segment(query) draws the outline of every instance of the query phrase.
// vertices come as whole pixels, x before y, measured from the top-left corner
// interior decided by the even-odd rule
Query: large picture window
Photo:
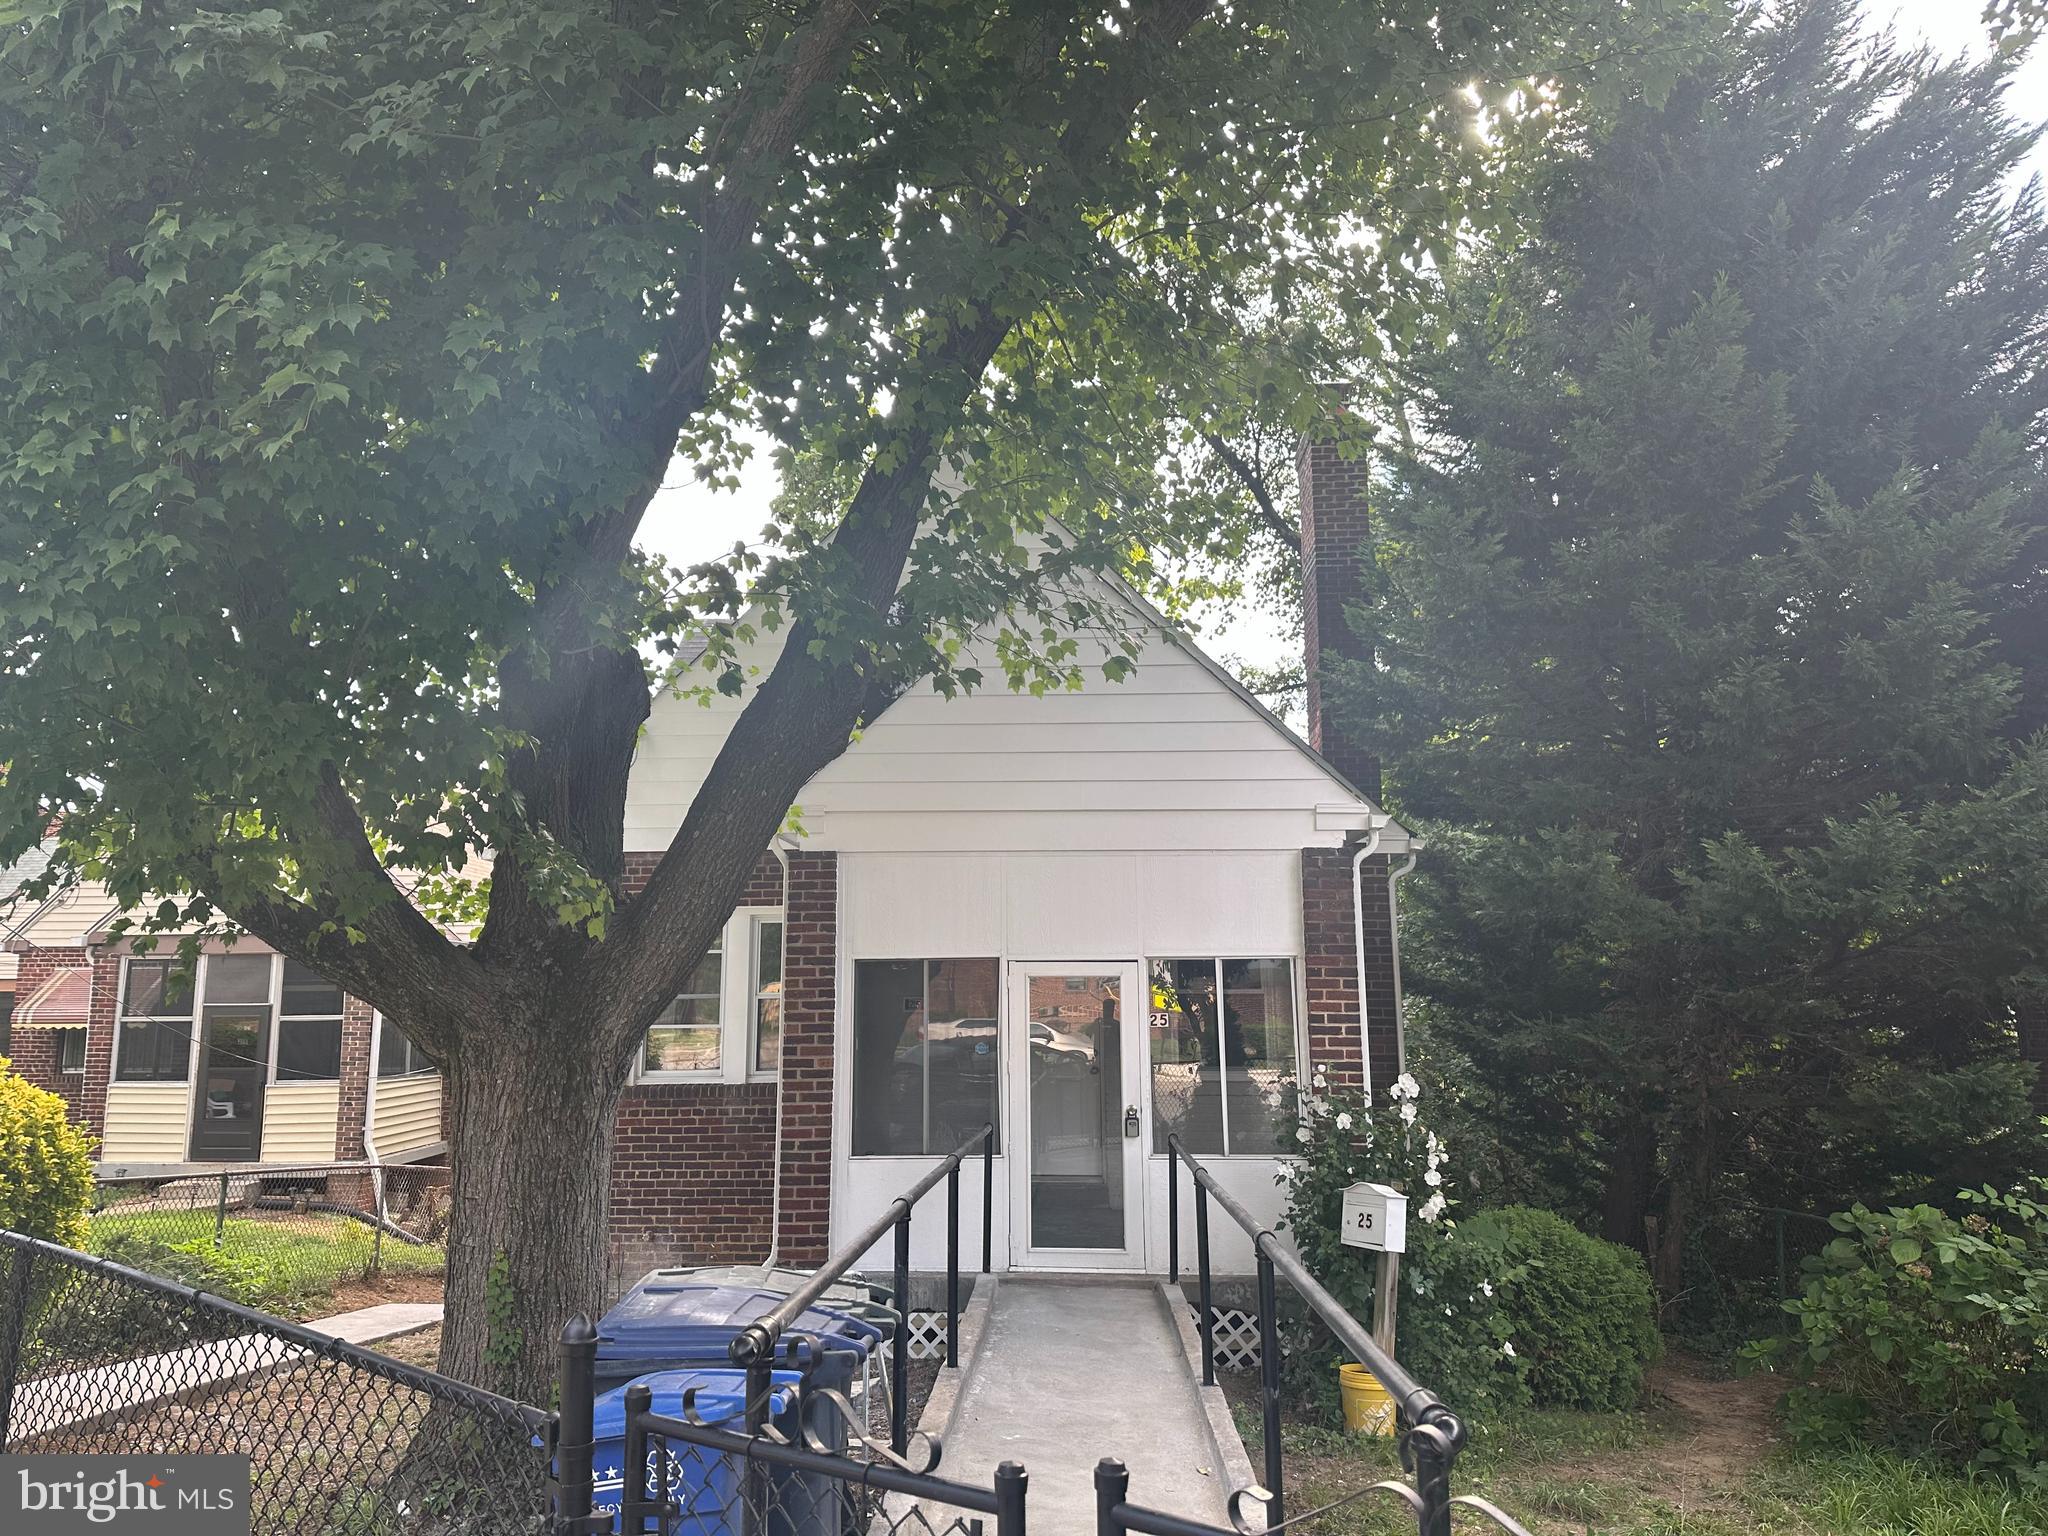
[[[983,1123],[998,1122],[998,964],[994,958],[856,961],[854,971],[853,1154],[864,1156],[950,1153]]]
[[[173,959],[133,959],[127,962],[119,1013],[115,1079],[127,1082],[182,1082],[188,1079],[193,1022],[193,1000],[189,970],[181,970]]]
[[[1148,1028],[1155,1151],[1165,1151],[1168,1136],[1177,1132],[1190,1152],[1228,1155],[1272,1155],[1283,1151],[1281,1125],[1294,1106],[1297,1081],[1297,1038],[1292,963],[1289,959],[1197,958],[1151,962]]]

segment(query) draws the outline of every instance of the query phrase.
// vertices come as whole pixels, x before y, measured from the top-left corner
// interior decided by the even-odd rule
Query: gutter
[[[1358,848],[1351,865],[1351,884],[1355,953],[1355,975],[1359,1004],[1359,1030],[1361,1043],[1363,1084],[1366,1103],[1371,1106],[1373,1091],[1368,992],[1365,970],[1365,944],[1362,899],[1362,863],[1377,852],[1390,819],[1382,813],[1374,812],[1368,837]]]
[[[382,1031],[382,1013],[373,1008],[371,1022],[372,1041],[369,1055],[362,1140],[365,1160],[371,1165],[376,1216],[380,1225],[387,1221],[385,1177],[374,1135],[374,1117],[379,1078]]]
[[[790,870],[786,836],[780,834],[769,849],[781,865],[784,948],[784,1002],[785,1012],[779,1037],[771,1179],[771,1241],[763,1265],[764,1269],[772,1269],[779,1263],[780,1197],[782,1180],[784,1091],[788,1026],[786,1013],[787,979],[788,912],[790,888]]]

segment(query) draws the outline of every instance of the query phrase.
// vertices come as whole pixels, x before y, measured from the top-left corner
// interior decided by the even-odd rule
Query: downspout
[[[1355,950],[1355,975],[1359,1004],[1359,1029],[1361,1045],[1364,1096],[1367,1106],[1371,1104],[1373,1091],[1368,1002],[1365,963],[1365,944],[1362,899],[1362,866],[1364,861],[1376,853],[1380,845],[1387,818],[1376,813],[1368,837],[1358,848],[1351,865],[1351,886]]]
[[[372,1042],[369,1055],[362,1140],[365,1160],[371,1165],[375,1206],[381,1243],[381,1230],[387,1219],[386,1193],[384,1174],[374,1135],[374,1113],[381,1053],[382,1022],[381,1013],[373,1009],[371,1021]]]
[[[771,1184],[771,1243],[762,1268],[773,1269],[779,1261],[780,1196],[782,1180],[783,1086],[786,1076],[786,1064],[782,1057],[786,1054],[788,1029],[787,1006],[787,953],[790,877],[788,852],[779,839],[769,849],[781,865],[784,948],[783,1018],[779,1037]]]
[[[1389,933],[1395,1007],[1395,1022],[1397,1042],[1397,1059],[1402,1072],[1406,1072],[1405,1039],[1405,1014],[1399,952],[1399,920],[1396,883],[1415,868],[1421,850],[1428,845],[1423,841],[1417,840],[1410,843],[1411,850],[1405,862],[1387,877],[1389,913]]]

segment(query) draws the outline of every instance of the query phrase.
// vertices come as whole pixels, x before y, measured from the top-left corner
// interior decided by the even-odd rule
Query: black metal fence
[[[154,1177],[100,1179],[96,1184],[86,1244],[95,1254],[247,1304],[303,1315],[345,1281],[407,1276],[435,1281],[445,1270],[451,1172],[444,1166],[396,1164],[320,1164]]]
[[[1264,1485],[1232,1492],[1232,1516],[1242,1531],[1260,1528],[1251,1506],[1261,1506],[1265,1530],[1301,1525],[1379,1492],[1409,1505],[1421,1536],[1451,1536],[1454,1508],[1474,1509],[1514,1536],[1530,1536],[1526,1529],[1486,1499],[1452,1493],[1452,1469],[1468,1438],[1465,1423],[1375,1341],[1370,1332],[1323,1288],[1292,1253],[1211,1175],[1175,1134],[1169,1137],[1169,1280],[1179,1284],[1179,1168],[1187,1166],[1194,1190],[1198,1261],[1198,1320],[1205,1385],[1215,1385],[1215,1318],[1208,1210],[1212,1200],[1252,1241],[1257,1265]],[[1278,1280],[1283,1277],[1353,1358],[1369,1370],[1395,1402],[1400,1422],[1400,1456],[1407,1480],[1387,1480],[1346,1495],[1339,1503],[1290,1516],[1287,1509],[1281,1423],[1281,1350],[1278,1338]],[[1129,1530],[1156,1536],[1207,1536],[1208,1528],[1127,1504],[1127,1477],[1120,1464],[1107,1460],[1097,1468],[1099,1530],[1106,1536]]]
[[[168,1280],[9,1232],[0,1232],[0,1447],[11,1453],[244,1454],[251,1458],[253,1530],[260,1536],[345,1532],[357,1536],[404,1532],[451,1536],[541,1533],[550,1529],[548,1457],[555,1430],[554,1415],[498,1397]]]

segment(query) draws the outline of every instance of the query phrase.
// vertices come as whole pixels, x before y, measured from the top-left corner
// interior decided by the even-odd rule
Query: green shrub
[[[1631,1250],[1584,1234],[1554,1213],[1529,1207],[1510,1207],[1467,1218],[1465,1234],[1497,1249],[1504,1280],[1500,1296],[1509,1334],[1526,1363],[1528,1386],[1534,1402],[1541,1407],[1613,1411],[1635,1406],[1646,1368],[1661,1352],[1651,1280],[1643,1259]]]
[[[1793,1438],[1812,1444],[1858,1439],[1895,1443],[2048,1483],[2048,1204],[2048,1181],[2036,1181],[2031,1195],[1964,1190],[1958,1199],[1975,1208],[1960,1217],[1926,1205],[1875,1212],[1860,1205],[1829,1218],[1839,1235],[1804,1265],[1802,1295],[1784,1304],[1798,1325],[1795,1334],[1751,1344],[1748,1357],[1800,1379],[1785,1401]]]
[[[1373,1114],[1356,1098],[1322,1096],[1320,1074],[1312,1092],[1303,1095],[1293,1130],[1299,1160],[1287,1170],[1288,1208],[1284,1224],[1309,1271],[1354,1318],[1371,1323],[1376,1257],[1340,1243],[1342,1196],[1347,1185],[1363,1181],[1385,1183],[1410,1194],[1406,1251],[1401,1261],[1396,1356],[1411,1373],[1476,1428],[1499,1420],[1529,1402],[1524,1368],[1499,1301],[1507,1276],[1500,1247],[1473,1234],[1451,1218],[1453,1179],[1443,1143],[1419,1119],[1415,1080],[1404,1074],[1393,1089],[1395,1105]],[[1337,1391],[1334,1371],[1343,1354],[1311,1315],[1292,1320],[1286,1340],[1285,1385],[1296,1406],[1326,1420],[1334,1417]]]
[[[0,1227],[72,1246],[82,1240],[93,1184],[92,1139],[68,1120],[66,1101],[13,1073],[6,1057],[0,1057]]]

